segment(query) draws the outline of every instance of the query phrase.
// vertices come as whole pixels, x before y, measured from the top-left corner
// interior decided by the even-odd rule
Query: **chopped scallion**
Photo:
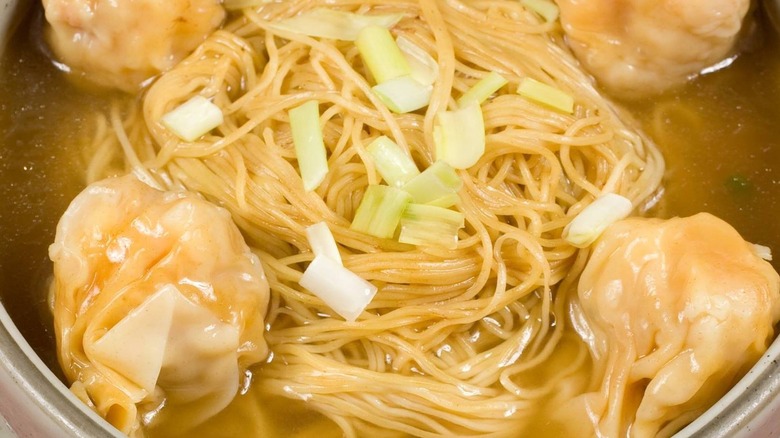
[[[423,85],[409,75],[388,80],[371,88],[376,96],[392,111],[399,114],[415,111],[428,105],[434,87],[430,85]]]
[[[290,110],[289,117],[295,150],[305,191],[310,191],[316,189],[324,179],[328,171],[328,165],[319,117],[319,105],[317,101],[308,101],[300,106]]]
[[[442,111],[436,115],[433,134],[434,139],[436,159],[445,161],[457,169],[466,169],[477,163],[484,153],[485,149],[485,132],[483,116],[480,105],[475,101],[471,101],[465,107],[452,111]]]
[[[393,238],[402,214],[407,205],[412,199],[411,195],[404,191],[393,187],[381,185],[371,185],[366,190],[356,212],[350,228],[380,238]]]
[[[507,84],[507,80],[499,74],[495,72],[491,72],[475,84],[460,97],[457,102],[459,107],[462,107],[473,101],[475,101],[480,104],[483,102],[502,87]]]
[[[563,234],[563,238],[573,246],[582,248],[590,245],[597,239],[609,225],[628,216],[631,212],[633,208],[631,201],[625,197],[615,194],[610,193],[602,196],[586,207],[564,228]]]
[[[270,25],[272,29],[278,29],[314,37],[347,41],[355,41],[358,37],[360,31],[369,26],[384,28],[390,28],[403,18],[403,14],[369,15],[357,14],[325,8],[316,8],[293,17],[281,20]],[[240,0],[250,4],[252,0]],[[258,4],[258,0],[253,1]]]
[[[440,207],[447,208],[457,204],[459,202],[460,198],[458,194],[454,192],[448,193],[440,197],[427,202],[423,205],[428,205]]]
[[[753,244],[754,253],[759,257],[767,261],[773,261],[771,248],[763,245],[757,244]]]
[[[184,141],[191,142],[197,139],[223,123],[223,115],[221,109],[203,96],[197,95],[164,115],[161,119],[161,123],[168,129]]]
[[[322,255],[316,255],[301,277],[299,284],[310,291],[319,298],[327,305],[347,321],[355,321],[365,309],[377,292],[377,287],[356,274],[340,265],[329,257]]]
[[[458,230],[464,226],[464,215],[459,212],[431,205],[409,204],[406,208],[400,220],[400,227],[399,242],[417,245],[427,245],[440,246],[450,249],[456,248],[458,240]]]
[[[339,265],[343,265],[336,241],[326,222],[319,222],[307,227],[306,230],[307,239],[315,256],[324,255],[336,261]]]
[[[558,19],[559,13],[559,9],[557,5],[551,1],[547,0],[521,0],[521,4],[532,11],[544,18],[546,22],[551,23]]]
[[[518,93],[524,97],[566,113],[573,113],[574,107],[574,100],[572,96],[563,91],[549,85],[542,83],[531,78],[524,78],[521,83],[518,89]]]
[[[356,41],[356,45],[361,56],[366,66],[375,80],[377,84],[381,84],[389,80],[404,76],[411,75],[411,69],[407,61],[390,32],[387,28],[374,25],[363,27],[358,34]]]
[[[429,204],[441,207],[449,207],[456,204],[459,199],[457,193],[461,188],[463,183],[460,177],[450,165],[443,161],[437,161],[418,175],[409,181],[402,189],[411,195],[414,203],[421,204]]]
[[[406,58],[411,70],[411,75],[415,80],[424,85],[432,85],[439,76],[439,67],[437,62],[424,50],[415,44],[410,40],[403,36],[399,36],[396,40],[397,45]]]
[[[412,158],[399,146],[394,142],[385,136],[381,136],[373,141],[367,148],[373,159],[376,167],[381,176],[389,185],[400,188],[407,182],[416,176],[420,173]]]

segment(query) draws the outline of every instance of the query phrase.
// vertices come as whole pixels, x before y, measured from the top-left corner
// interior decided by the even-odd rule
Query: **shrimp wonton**
[[[596,368],[603,377],[600,391],[583,396],[589,416],[594,421],[598,436],[620,436],[641,437],[670,436],[720,398],[763,353],[774,334],[774,326],[780,318],[780,278],[771,265],[757,255],[752,244],[745,242],[733,227],[711,215],[703,213],[691,217],[666,220],[637,218],[620,221],[607,229],[595,246],[577,288],[585,323],[579,330],[590,345]]]
[[[129,176],[101,181],[88,186],[72,203],[60,221],[50,255],[54,263],[53,307],[59,359],[73,391],[122,432],[130,434],[140,429],[142,423],[151,428],[185,430],[220,412],[236,396],[245,368],[266,358],[268,351],[263,335],[269,288],[258,258],[249,249],[227,212],[188,192],[160,192]],[[167,418],[169,410],[159,407],[178,406],[176,418]]]

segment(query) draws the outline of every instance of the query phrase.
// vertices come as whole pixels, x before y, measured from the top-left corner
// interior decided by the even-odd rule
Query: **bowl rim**
[[[758,436],[774,437],[780,435],[780,420],[776,417],[780,409],[780,334],[776,328],[775,338],[760,358],[734,386],[711,407],[675,435],[675,438],[691,437],[734,438],[754,438]]]

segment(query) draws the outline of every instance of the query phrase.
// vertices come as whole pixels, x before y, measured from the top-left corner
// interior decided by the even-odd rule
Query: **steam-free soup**
[[[3,134],[0,144],[0,250],[0,289],[3,304],[32,346],[51,368],[61,375],[56,358],[48,296],[51,267],[46,250],[54,238],[54,227],[68,204],[84,185],[84,169],[89,158],[83,150],[95,129],[95,112],[107,112],[114,99],[135,99],[118,94],[92,91],[73,86],[51,63],[42,40],[40,11],[35,9],[21,26],[4,55],[0,75],[0,128]],[[780,164],[780,139],[774,134],[780,96],[780,58],[775,37],[763,26],[740,55],[729,67],[700,77],[681,89],[647,101],[622,102],[662,151],[667,165],[661,192],[649,214],[663,217],[688,216],[705,210],[730,222],[748,241],[765,245],[776,251],[780,248],[780,227],[774,222],[772,213],[780,209],[780,179],[775,172]],[[266,394],[260,384],[263,372],[255,370],[257,374],[246,381],[247,385],[228,408],[202,426],[201,433],[211,436],[234,436],[261,428],[283,436],[340,436],[340,430],[328,419],[307,409],[305,403]],[[563,341],[545,371],[532,375],[540,380],[565,367],[578,350]],[[529,426],[529,433],[556,435],[556,431],[543,420]],[[576,378],[585,379],[589,371],[585,365]]]

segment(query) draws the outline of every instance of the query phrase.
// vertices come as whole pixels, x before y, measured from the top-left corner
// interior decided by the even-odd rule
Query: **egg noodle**
[[[349,437],[394,433],[426,437],[519,435],[548,407],[599,385],[586,376],[591,363],[587,347],[570,328],[570,296],[588,252],[572,247],[560,235],[575,215],[602,193],[617,193],[629,198],[637,209],[658,188],[665,168],[658,149],[624,120],[600,93],[564,46],[558,22],[548,22],[516,1],[482,0],[313,1],[294,0],[235,10],[230,20],[173,69],[161,75],[129,107],[118,104],[99,121],[87,174],[89,181],[130,171],[157,188],[191,190],[228,209],[255,253],[261,258],[272,289],[266,336],[273,357],[255,372],[253,383],[272,395],[304,400],[308,406],[333,420]],[[455,208],[466,216],[456,249],[407,245],[350,230],[350,223],[367,187],[382,181],[365,146],[381,135],[389,137],[410,154],[421,170],[435,162],[433,132],[436,113],[455,107],[455,99],[490,72],[497,72],[509,82],[482,105],[486,134],[486,152],[473,167],[457,171],[464,184]],[[413,113],[394,114],[372,93],[367,71],[353,42],[314,38],[276,28],[275,21],[321,7],[366,14],[402,13],[404,18],[390,30],[428,52],[438,62],[439,74],[428,107]],[[346,322],[297,282],[313,257],[304,228],[324,220],[337,240],[345,267],[378,286],[379,292],[356,322]],[[330,171],[315,191],[304,191],[293,146],[288,110],[314,99],[318,102]],[[182,141],[160,123],[162,116],[198,93],[221,108],[225,121],[209,134],[191,143]],[[516,94],[518,83],[528,76],[574,96],[575,112],[567,115]]]

